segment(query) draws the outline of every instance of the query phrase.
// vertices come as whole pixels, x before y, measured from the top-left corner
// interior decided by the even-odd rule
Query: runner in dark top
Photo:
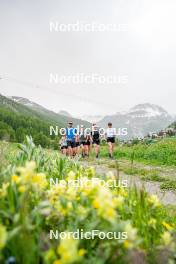
[[[92,129],[91,135],[92,137],[92,143],[95,148],[96,158],[100,157],[99,156],[99,150],[100,140],[100,136],[99,129],[96,124],[93,124]]]

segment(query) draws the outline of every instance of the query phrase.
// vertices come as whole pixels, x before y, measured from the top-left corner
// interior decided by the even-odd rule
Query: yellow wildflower
[[[61,264],[61,261],[60,260],[56,260],[52,263],[55,264]]]
[[[26,166],[17,168],[17,172],[21,173],[19,178],[17,175],[13,175],[12,177],[12,181],[16,183],[18,183],[20,182],[23,187],[21,187],[19,188],[20,192],[24,192],[24,187],[31,186],[37,189],[37,191],[42,191],[48,184],[47,180],[46,179],[46,175],[42,173],[36,173],[35,171],[36,165],[34,161],[33,161],[26,163]]]
[[[127,250],[128,249],[130,245],[128,240],[125,240],[124,242],[124,246]]]
[[[17,184],[20,182],[20,177],[16,175],[12,175],[11,179],[13,180],[11,181]]]
[[[72,171],[71,170],[68,174],[68,179],[75,179],[76,174]]]
[[[98,208],[100,207],[100,203],[99,203],[98,199],[94,199],[93,204],[92,202],[93,207],[97,209]]]
[[[97,214],[101,217],[105,219],[110,222],[114,222],[116,219],[117,214],[115,210],[116,206],[115,202],[114,204],[114,199],[113,195],[108,187],[99,186],[97,193],[95,194],[96,196],[96,198],[94,199],[92,204],[95,209],[97,209]]]
[[[21,167],[17,168],[17,172],[19,172],[20,173],[22,177],[24,182],[27,183],[31,180],[31,176],[32,176],[36,167],[36,165],[34,161],[29,161],[31,162],[27,162],[25,167]]]
[[[78,253],[79,256],[84,256],[86,252],[86,250],[82,248],[82,249],[79,250]]]
[[[78,248],[78,240],[73,239],[69,234],[65,233],[66,234],[64,238],[62,240],[61,238],[60,244],[57,249],[57,252],[60,256],[60,263],[63,264],[67,264],[72,263],[78,260],[79,259]]]
[[[161,205],[159,200],[157,196],[158,195],[150,195],[152,196],[148,197],[148,200],[149,204],[150,204],[155,207],[159,207]]]
[[[115,218],[116,216],[116,211],[112,208],[108,208],[106,212],[107,217],[110,218]]]
[[[170,224],[164,221],[163,220],[162,225],[168,230],[172,230],[173,228]]]
[[[26,187],[23,185],[18,188],[18,189],[20,193],[24,193],[26,191]]]
[[[70,185],[67,189],[66,193],[64,195],[67,199],[72,201],[76,199],[77,192],[76,191],[75,187],[71,186]]]
[[[35,187],[36,186],[38,188],[42,189],[41,190],[45,188],[48,184],[48,182],[47,182],[45,174],[41,173],[39,173],[34,175],[33,175],[31,179],[31,180]]]

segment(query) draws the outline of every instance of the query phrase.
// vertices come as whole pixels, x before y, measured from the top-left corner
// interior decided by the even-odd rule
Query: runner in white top
[[[107,138],[114,138],[116,135],[116,129],[111,127],[108,127],[106,131]]]
[[[113,158],[113,152],[115,140],[116,134],[116,129],[114,128],[112,128],[112,123],[109,122],[108,125],[108,129],[107,127],[106,134],[107,140],[109,147],[109,157],[112,158]]]

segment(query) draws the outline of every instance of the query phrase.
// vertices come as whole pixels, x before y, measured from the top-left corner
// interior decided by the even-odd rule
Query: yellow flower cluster
[[[96,209],[99,216],[111,222],[114,222],[117,218],[116,208],[119,202],[113,195],[109,188],[108,188],[101,186],[100,186],[93,201],[93,207]]]
[[[76,240],[69,236],[69,234],[65,233],[67,235],[62,239],[61,239],[60,243],[57,249],[57,254],[61,257],[57,260],[55,260],[53,264],[68,264],[73,263],[81,259],[81,257],[85,254],[85,250],[83,249],[78,249],[78,240]]]
[[[95,175],[95,171],[93,167],[87,168],[75,169],[70,171],[64,176],[64,180],[59,180],[59,184],[52,184],[49,189],[49,182],[44,174],[36,172],[36,166],[35,162],[28,162],[25,167],[21,167],[17,169],[16,174],[12,175],[10,183],[4,183],[0,190],[0,197],[5,198],[5,206],[7,205],[9,189],[16,193],[16,189],[21,193],[26,192],[24,196],[20,196],[22,202],[27,201],[26,196],[29,197],[29,201],[34,205],[34,210],[39,209],[39,215],[42,225],[45,221],[41,216],[46,216],[46,225],[40,227],[46,232],[45,227],[49,227],[59,226],[59,231],[68,230],[70,227],[75,228],[85,226],[85,230],[91,228],[95,224],[100,227],[102,231],[106,231],[109,225],[111,230],[125,231],[127,239],[120,239],[116,242],[112,241],[112,245],[116,244],[124,252],[135,249],[145,249],[144,240],[145,242],[145,233],[140,229],[140,225],[136,219],[144,212],[142,206],[137,206],[139,205],[136,193],[121,186],[111,188],[107,183],[108,181],[117,180],[114,174],[110,172],[102,178],[91,178]],[[161,246],[175,249],[174,234],[174,224],[165,222],[166,218],[162,218],[155,212],[160,212],[160,201],[156,195],[149,195],[144,195],[146,208],[149,209],[144,220],[144,225],[150,227],[151,233],[162,232],[157,236],[160,238]],[[46,263],[59,264],[84,263],[85,259],[83,257],[86,252],[83,248],[80,249],[81,242],[68,235],[61,239],[58,245],[54,242],[50,241],[50,248],[45,255]],[[7,241],[7,232],[4,226],[0,224],[0,250],[3,249]],[[96,240],[97,246],[93,248],[94,242],[88,250],[97,250],[97,247],[103,242]],[[141,210],[139,213],[132,217],[133,210]],[[33,211],[29,213],[29,217],[32,215]],[[142,234],[144,233],[144,237],[138,237]],[[107,244],[111,245],[111,240]],[[10,223],[7,228],[10,229]],[[17,214],[16,219],[19,219]],[[33,195],[29,195],[31,192]],[[163,230],[165,231],[162,235]]]
[[[32,162],[28,162],[25,167],[21,167],[17,169],[17,173],[20,175],[12,175],[11,179],[12,183],[16,184],[18,187],[19,192],[23,193],[24,192],[25,192],[28,187],[31,186],[37,191],[41,191],[45,189],[46,188],[48,184],[45,174],[41,173],[36,173],[35,171],[36,165],[34,161],[30,161]]]
[[[156,207],[160,207],[161,205],[161,204],[157,196],[158,195],[152,195],[148,197],[148,201],[151,206]]]
[[[57,210],[57,212],[63,216],[67,216],[73,212],[77,212],[84,219],[90,210],[90,206],[96,209],[98,216],[112,223],[116,221],[117,215],[116,208],[120,208],[123,205],[126,194],[123,190],[119,188],[119,193],[114,191],[106,186],[102,185],[102,180],[96,177],[92,182],[86,175],[79,175],[79,182],[75,181],[75,185],[69,184],[70,180],[76,180],[76,174],[72,171],[70,171],[67,176],[65,180],[60,180],[59,184],[52,186],[47,192],[47,196],[50,203],[53,208]],[[81,200],[84,196],[83,200],[88,202],[86,206],[81,204]],[[73,208],[73,202],[77,202],[77,209]],[[91,174],[95,173],[91,168]],[[87,176],[87,169],[85,173]]]
[[[166,229],[170,231],[173,230],[173,227],[168,223],[164,221],[163,220],[162,224]]]

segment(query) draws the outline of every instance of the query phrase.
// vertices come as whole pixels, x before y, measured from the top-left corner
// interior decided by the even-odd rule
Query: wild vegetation
[[[31,264],[44,263],[48,264],[85,263],[141,263],[174,263],[176,259],[176,212],[174,208],[170,209],[162,205],[156,195],[148,195],[143,189],[127,188],[120,186],[109,187],[103,184],[101,180],[107,183],[113,180],[117,180],[115,175],[110,172],[104,176],[99,174],[96,184],[87,184],[92,178],[97,177],[92,167],[85,168],[73,160],[60,157],[56,151],[45,150],[40,147],[36,147],[31,138],[28,137],[26,143],[19,145],[19,152],[11,151],[10,156],[5,148],[7,164],[1,166],[0,201],[0,263],[9,263]],[[97,229],[100,236],[109,232],[126,232],[127,239],[103,239],[97,236],[92,239],[75,239],[67,237],[58,239],[49,239],[50,230],[57,230],[66,234],[79,230],[86,232]],[[76,186],[67,184],[71,180],[81,179],[85,184]],[[57,180],[63,185],[50,185],[50,178]]]

